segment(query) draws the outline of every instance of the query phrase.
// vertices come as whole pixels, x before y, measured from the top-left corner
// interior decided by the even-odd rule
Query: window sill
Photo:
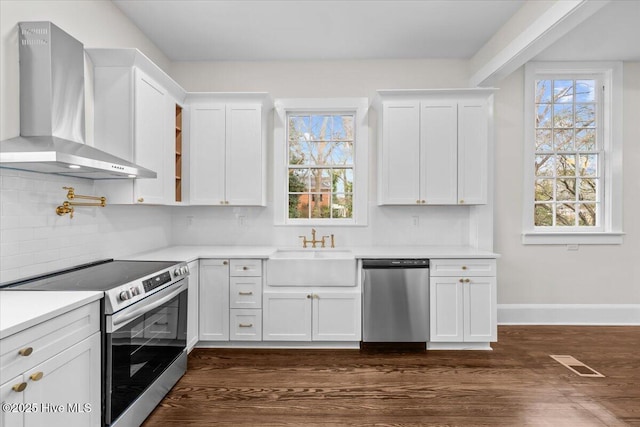
[[[582,232],[578,233],[556,232],[530,232],[522,234],[522,243],[525,245],[564,245],[568,244],[577,245],[617,245],[623,243],[623,237],[625,233],[619,232]]]

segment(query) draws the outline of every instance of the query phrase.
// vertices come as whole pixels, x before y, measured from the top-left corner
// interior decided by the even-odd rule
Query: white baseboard
[[[640,325],[640,304],[497,304],[497,317],[499,325],[620,325]]]
[[[427,350],[487,350],[491,351],[492,349],[489,342],[469,343],[471,342],[427,342]]]

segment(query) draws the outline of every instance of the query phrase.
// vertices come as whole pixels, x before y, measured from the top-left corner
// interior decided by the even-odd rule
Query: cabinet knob
[[[144,202],[144,198],[143,197],[139,197],[137,200],[138,203],[142,203]]]
[[[420,204],[422,202],[420,200],[416,200],[416,204]]]
[[[250,269],[246,266],[242,266],[244,267],[242,268],[245,272],[246,271]]]
[[[465,279],[464,280],[465,283],[469,283],[470,281],[471,280],[467,278]]]
[[[459,202],[460,204],[464,204],[465,203],[463,199],[462,198]]]
[[[461,269],[463,270],[467,270],[467,266],[462,266]]]
[[[220,204],[224,205],[226,203],[224,201],[220,201]]]
[[[33,381],[38,381],[43,378],[44,373],[40,371],[32,374],[31,374],[29,378]]]
[[[21,392],[25,390],[27,386],[27,383],[23,382],[22,383],[16,384],[12,386],[12,390],[16,392]]]
[[[33,350],[33,348],[31,347],[28,347],[21,349],[18,351],[19,355],[24,356],[29,356],[32,354]]]
[[[228,265],[229,263],[229,262],[225,260],[225,262],[224,260],[222,264],[224,265]]]
[[[313,297],[309,294],[307,294],[306,297],[307,299],[311,299]]]
[[[460,283],[464,283],[464,281],[461,277],[459,280]]]

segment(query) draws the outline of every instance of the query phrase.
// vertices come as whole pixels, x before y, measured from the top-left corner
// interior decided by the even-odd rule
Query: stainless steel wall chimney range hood
[[[0,142],[0,167],[94,179],[137,178],[157,178],[155,172],[122,159],[85,144],[84,103],[84,45],[50,22],[19,22],[20,93],[20,136]]]

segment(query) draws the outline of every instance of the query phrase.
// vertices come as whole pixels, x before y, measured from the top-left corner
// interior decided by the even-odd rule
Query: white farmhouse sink
[[[356,276],[356,261],[354,255],[349,250],[323,249],[282,249],[275,252],[268,258],[266,267],[267,286],[303,286],[307,287],[318,286],[355,286]]]

